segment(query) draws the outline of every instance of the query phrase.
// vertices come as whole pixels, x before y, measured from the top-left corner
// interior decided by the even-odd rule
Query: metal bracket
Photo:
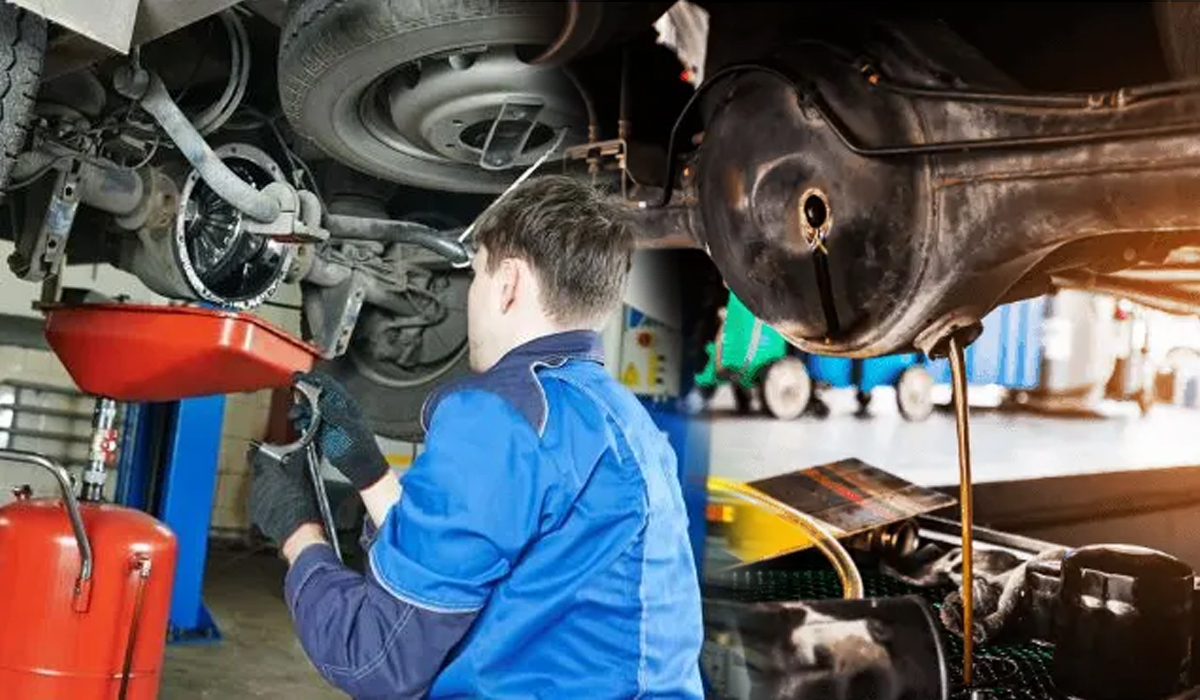
[[[369,282],[366,273],[354,268],[348,278],[333,286],[322,288],[317,294],[305,294],[304,310],[313,335],[312,342],[319,348],[324,359],[332,359],[343,354],[348,346],[366,295]]]
[[[275,182],[265,186],[262,191],[277,197],[280,203],[279,216],[273,221],[264,223],[256,221],[249,217],[243,217],[242,226],[244,231],[287,243],[318,243],[329,239],[329,231],[321,227],[321,211],[319,201],[313,193],[304,190],[298,191],[284,183]]]
[[[482,150],[479,163],[480,167],[487,170],[502,170],[512,167],[524,150],[529,138],[538,123],[536,119],[544,105],[530,102],[510,102],[506,101],[492,124]],[[526,124],[522,130],[516,132],[515,125],[522,123]]]
[[[80,179],[81,161],[73,159],[60,171],[50,192],[48,201],[35,238],[26,250],[20,250],[10,258],[10,266],[19,277],[28,281],[42,281],[57,274],[66,250],[66,246],[77,211],[80,199]]]
[[[566,149],[564,155],[565,160],[578,161],[587,161],[594,185],[596,177],[601,170],[618,170],[621,175],[621,197],[626,200],[629,180],[627,163],[628,159],[628,142],[624,139],[619,138],[576,145]]]

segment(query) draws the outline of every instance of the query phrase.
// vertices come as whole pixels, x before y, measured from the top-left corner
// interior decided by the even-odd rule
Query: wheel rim
[[[934,382],[932,375],[921,367],[910,367],[903,372],[897,385],[897,400],[902,411],[907,415],[914,417],[924,417],[932,412],[932,389]]]
[[[406,157],[410,162],[390,168],[391,179],[425,185],[437,183],[446,190],[485,191],[502,189],[516,171],[528,166],[552,147],[559,129],[569,129],[565,143],[582,141],[586,120],[574,89],[559,69],[523,63],[515,46],[495,46],[446,52],[406,63],[375,80],[357,97],[353,123],[342,128],[342,139],[357,150],[377,149],[371,158],[379,163]],[[527,138],[510,159],[482,164],[483,147],[503,109],[505,118],[495,125],[496,136],[519,140],[527,133]]]
[[[777,417],[784,419],[798,417],[805,409],[811,394],[811,382],[804,364],[789,357],[772,365],[765,378],[763,386],[763,398],[770,412]]]

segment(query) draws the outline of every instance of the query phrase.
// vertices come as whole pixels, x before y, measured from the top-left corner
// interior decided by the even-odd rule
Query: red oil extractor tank
[[[25,462],[53,472],[63,492],[63,499],[20,499],[0,509],[0,700],[145,700],[157,697],[176,556],[175,537],[165,526],[142,512],[100,503],[77,503],[66,472],[53,462],[36,454],[0,449],[0,460]]]

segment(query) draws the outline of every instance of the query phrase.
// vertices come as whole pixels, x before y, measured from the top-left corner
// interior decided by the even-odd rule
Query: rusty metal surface
[[[795,85],[763,72],[742,72],[711,91],[705,138],[696,162],[697,213],[692,227],[733,290],[753,310],[807,351],[862,358],[911,348],[918,333],[948,318],[947,330],[978,320],[998,303],[1044,292],[1054,277],[1160,263],[1163,251],[1200,243],[1200,211],[1193,204],[1200,195],[1200,96],[1193,92],[1081,108],[915,97],[873,86],[853,59],[867,55],[897,83],[991,91],[1010,89],[975,53],[944,28],[881,26],[868,40],[824,38],[823,43],[800,41],[772,60],[801,84]],[[803,194],[814,187],[826,195],[833,224],[819,246],[805,234]]]
[[[239,0],[12,0],[15,4],[42,16],[112,51],[123,54],[128,52],[131,46],[148,42],[238,4]],[[94,50],[87,52],[97,58],[102,57],[102,51]]]
[[[118,52],[125,53],[130,47],[139,8],[139,0],[13,0],[13,4],[25,8],[75,32]],[[145,0],[144,4],[151,4],[154,0]]]

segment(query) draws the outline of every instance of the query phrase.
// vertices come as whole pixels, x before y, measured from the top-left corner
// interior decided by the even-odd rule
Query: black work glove
[[[390,468],[377,443],[373,433],[365,424],[361,408],[345,388],[329,375],[319,372],[295,374],[294,381],[303,381],[321,388],[319,403],[322,421],[316,441],[321,453],[329,463],[347,477],[356,490],[363,490],[373,485],[389,472]],[[289,415],[297,431],[301,433],[307,428],[312,413],[302,399],[290,410]]]
[[[249,498],[250,521],[280,548],[304,523],[321,523],[320,514],[312,485],[301,468],[304,455],[300,452],[294,454],[282,464],[264,456],[256,447],[252,447],[248,456],[251,463],[252,480]]]

